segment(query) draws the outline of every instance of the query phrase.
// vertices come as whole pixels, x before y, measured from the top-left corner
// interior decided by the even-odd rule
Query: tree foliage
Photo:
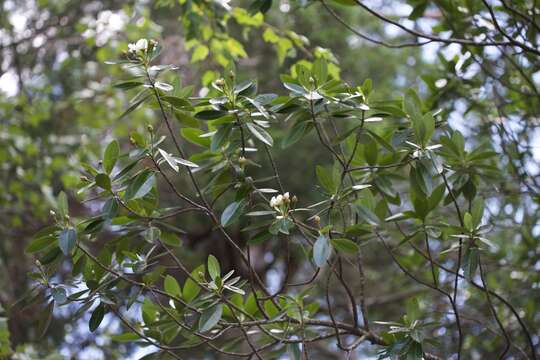
[[[340,358],[344,356],[413,359],[496,357],[536,359],[537,348],[537,255],[538,189],[534,144],[539,96],[534,75],[538,70],[536,6],[527,2],[443,1],[409,1],[408,23],[362,1],[320,1],[282,2],[280,14],[271,0],[235,5],[202,1],[158,2],[157,11],[180,9],[182,32],[193,73],[167,58],[168,43],[151,39],[152,27],[136,30],[142,38],[100,50],[99,60],[113,80],[87,103],[111,102],[96,113],[69,103],[82,121],[65,132],[78,132],[93,115],[103,115],[115,136],[95,137],[103,123],[91,126],[93,139],[78,150],[67,167],[63,161],[78,144],[56,144],[57,138],[44,142],[60,159],[52,166],[45,156],[29,168],[40,176],[26,176],[16,169],[37,156],[29,138],[41,137],[34,124],[15,132],[18,109],[26,107],[34,117],[43,102],[54,108],[41,89],[19,99],[31,103],[19,105],[8,99],[3,106],[14,111],[3,155],[25,144],[25,154],[9,161],[10,194],[20,202],[40,205],[31,214],[45,223],[44,209],[52,205],[51,224],[41,229],[25,247],[26,256],[35,258],[35,268],[28,274],[35,288],[24,299],[25,306],[41,307],[39,334],[47,333],[56,312],[66,309],[72,323],[84,323],[88,332],[125,346],[124,353],[149,346],[147,358],[221,357],[272,358]],[[333,50],[313,45],[302,29],[302,12],[311,13],[314,7],[374,51],[416,55],[410,61],[423,61],[416,51],[432,46],[444,53],[418,74],[424,83],[402,90],[382,89],[371,79],[341,78],[346,71]],[[247,71],[245,62],[262,43],[268,43],[282,74]],[[283,21],[284,5],[299,8],[298,29],[272,25]],[[44,195],[26,195],[10,177],[32,181]],[[1,328],[0,353],[12,353],[8,332]],[[375,33],[391,25],[399,29],[399,35],[388,40]],[[260,77],[279,78],[279,86],[271,87],[256,78]],[[68,168],[69,172],[59,187],[54,175]],[[362,28],[353,24],[358,15],[369,19]],[[20,91],[32,91],[19,72]],[[110,357],[123,357],[111,346]],[[18,214],[12,226],[22,226]],[[16,312],[20,303],[8,305]]]

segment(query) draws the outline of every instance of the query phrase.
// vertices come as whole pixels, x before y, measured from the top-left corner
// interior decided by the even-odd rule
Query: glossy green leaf
[[[223,226],[227,226],[235,222],[240,216],[243,210],[244,205],[244,201],[235,201],[227,206],[224,210],[221,216],[221,223]]]
[[[251,133],[258,139],[264,143],[269,146],[273,146],[273,140],[271,136],[265,129],[258,125],[254,123],[246,123],[246,126]]]
[[[59,235],[59,246],[62,251],[64,255],[69,256],[72,252],[75,247],[77,238],[77,234],[75,229],[71,228],[67,228],[67,229],[62,230]]]
[[[89,323],[89,328],[90,332],[93,332],[98,328],[102,321],[104,317],[105,313],[105,308],[103,304],[101,304],[96,307],[92,313]]]
[[[204,110],[195,114],[195,117],[200,120],[211,120],[218,119],[228,114],[228,112],[227,111],[217,110]]]
[[[147,194],[151,191],[155,183],[155,177],[153,173],[149,171],[145,171],[136,176],[135,179],[130,182],[125,192],[125,200],[132,200],[144,197]]]
[[[204,332],[208,331],[214,328],[218,323],[221,319],[223,312],[223,304],[217,304],[205,310],[204,310],[199,319],[199,331]]]

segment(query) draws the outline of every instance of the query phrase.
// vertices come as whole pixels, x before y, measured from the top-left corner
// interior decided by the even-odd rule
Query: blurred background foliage
[[[159,62],[177,66],[183,86],[192,85],[194,94],[206,94],[210,85],[232,61],[236,64],[240,79],[257,79],[261,92],[283,92],[279,74],[294,72],[296,63],[309,64],[315,57],[328,59],[331,73],[349,83],[360,84],[370,78],[377,89],[374,98],[396,98],[410,87],[420,88],[431,108],[442,108],[451,127],[463,131],[468,147],[490,142],[500,155],[501,175],[476,189],[485,194],[497,233],[498,250],[491,254],[489,280],[513,300],[532,329],[538,329],[540,317],[538,222],[538,151],[534,141],[538,139],[538,55],[503,54],[487,49],[432,44],[394,49],[374,44],[348,31],[319,1],[274,1],[264,15],[253,10],[251,2],[176,0],[144,1],[87,1],[5,0],[0,3],[0,232],[2,239],[0,243],[0,305],[0,355],[15,351],[30,358],[120,359],[139,350],[132,344],[113,345],[109,336],[119,324],[111,323],[107,330],[92,334],[72,320],[72,309],[56,308],[52,317],[40,305],[32,303],[33,281],[27,277],[34,260],[23,252],[34,233],[50,222],[49,210],[55,205],[57,193],[66,191],[72,214],[87,215],[96,210],[73,190],[79,183],[81,163],[98,163],[105,145],[114,137],[128,144],[130,133],[157,121],[150,110],[134,112],[128,120],[118,121],[128,99],[112,89],[111,83],[122,76],[119,69],[105,64],[138,38],[155,38],[165,47]],[[423,29],[431,27],[461,35],[472,30],[459,6],[471,9],[481,7],[481,1],[380,1],[368,1],[384,13]],[[405,300],[424,291],[389,278],[390,257],[365,254],[368,281],[377,283],[369,297],[381,314],[400,314]],[[314,178],[314,164],[327,155],[320,150],[317,142],[308,137],[291,157],[286,148],[275,153],[290,192],[307,201],[318,199],[318,194],[304,185],[306,177]],[[395,43],[411,40],[406,34],[396,31],[359,7],[351,7],[347,0],[326,4],[347,23]],[[196,237],[186,240],[186,251],[192,251],[195,259],[204,259],[213,239],[201,224]],[[261,271],[271,271],[277,259],[265,260],[264,247],[260,253]],[[465,346],[474,355],[474,337],[468,337]],[[523,9],[531,5],[525,1],[515,1]],[[408,16],[413,10],[422,14],[417,18]],[[230,250],[223,248],[222,258],[227,259]],[[378,251],[369,245],[367,251]],[[533,339],[538,347],[538,334]]]

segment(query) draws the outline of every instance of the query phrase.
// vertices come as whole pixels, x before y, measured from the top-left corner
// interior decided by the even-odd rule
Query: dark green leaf
[[[106,174],[101,173],[96,175],[95,180],[96,185],[103,189],[110,191],[111,189],[111,181],[108,175]]]
[[[212,120],[220,118],[228,114],[228,112],[227,111],[217,110],[203,110],[203,111],[196,113],[195,116],[197,119],[204,120]]]
[[[132,200],[137,199],[143,197],[150,192],[153,187],[155,183],[155,177],[153,173],[149,171],[145,171],[136,176],[134,180],[130,182],[125,192],[125,200]]]
[[[334,180],[334,176],[332,170],[319,165],[317,165],[316,168],[316,174],[318,179],[321,186],[331,194],[334,194],[337,190],[338,185]]]
[[[254,123],[246,123],[246,125],[249,131],[258,139],[264,143],[270,146],[274,145],[273,144],[273,140],[269,133],[263,128],[260,126]]]
[[[104,317],[105,313],[105,308],[103,304],[99,304],[92,313],[89,323],[89,329],[92,333],[93,332],[98,328],[102,321]]]
[[[62,251],[64,255],[69,256],[73,250],[76,244],[77,234],[74,228],[67,228],[69,229],[64,229],[59,235],[59,246]]]
[[[113,87],[124,90],[130,89],[144,85],[144,83],[140,81],[125,81],[123,82],[117,83],[113,85]]]

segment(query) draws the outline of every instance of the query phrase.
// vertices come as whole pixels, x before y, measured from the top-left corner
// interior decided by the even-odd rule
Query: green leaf
[[[41,230],[36,234],[35,234],[33,239],[28,245],[25,249],[25,253],[33,253],[38,252],[45,249],[51,245],[55,243],[56,237],[56,232],[59,228],[56,226],[50,226]]]
[[[422,102],[416,91],[411,88],[406,91],[404,98],[404,108],[407,113],[412,117],[420,118],[422,115]]]
[[[195,114],[195,117],[200,120],[212,120],[220,118],[228,114],[228,112],[227,111],[219,110],[204,110]]]
[[[162,232],[161,235],[161,241],[169,246],[178,247],[182,245],[182,241],[176,234],[169,232]]]
[[[337,191],[338,185],[334,180],[334,176],[332,170],[319,165],[317,165],[316,168],[316,174],[319,182],[321,186],[331,194],[333,194]]]
[[[313,62],[312,71],[313,74],[318,83],[319,86],[325,83],[328,77],[328,66],[326,60],[322,58],[318,58]]]
[[[430,210],[431,210],[435,209],[443,198],[446,190],[446,187],[444,183],[439,185],[439,186],[435,188],[428,200]]]
[[[108,175],[106,174],[101,173],[96,175],[95,180],[96,185],[103,189],[110,191],[111,189],[111,181]]]
[[[349,6],[355,6],[358,4],[353,0],[332,0],[335,2],[342,5]]]
[[[74,228],[68,228],[59,233],[59,246],[62,251],[64,255],[69,256],[72,252],[76,244],[77,234]]]
[[[197,283],[194,282],[191,278],[187,278],[184,284],[182,292],[185,300],[189,303],[190,302],[195,299],[200,292],[200,288]]]
[[[122,119],[135,110],[144,102],[148,99],[149,99],[150,95],[148,95],[140,99],[134,103],[129,107],[120,115],[119,120],[121,120]]]
[[[103,304],[101,304],[96,307],[92,313],[89,323],[89,328],[90,332],[93,332],[98,328],[102,321],[104,317],[105,313],[105,308]]]
[[[223,311],[223,304],[217,304],[203,311],[199,319],[199,332],[205,332],[211,330],[221,319]]]
[[[252,123],[246,123],[246,125],[249,131],[258,139],[264,143],[270,146],[274,145],[273,144],[273,140],[269,133],[263,128],[260,126],[256,124]]]
[[[115,335],[111,336],[111,340],[119,342],[133,342],[140,339],[139,335],[135,333],[131,332],[127,332],[129,333],[118,334],[120,335]]]
[[[304,88],[299,85],[292,83],[288,83],[286,82],[282,84],[286,87],[284,88],[286,88],[291,91],[297,95],[305,95],[309,93],[304,89]]]
[[[206,45],[202,44],[199,44],[195,49],[192,54],[191,62],[193,63],[196,62],[204,60],[208,55],[209,53],[209,49]]]
[[[329,242],[327,237],[323,235],[320,235],[314,244],[313,249],[313,257],[315,264],[319,267],[323,267],[326,263],[331,254],[332,249]]]
[[[237,201],[239,202],[234,202],[228,205],[224,210],[221,216],[221,223],[223,226],[227,226],[231,224],[238,219],[242,212],[244,205],[244,201]]]
[[[44,236],[35,239],[31,241],[25,249],[25,252],[28,254],[38,252],[47,248],[53,242],[50,240],[54,239],[50,236]]]
[[[465,228],[470,232],[471,232],[474,230],[473,223],[472,215],[468,212],[466,212],[463,219]]]
[[[479,256],[478,249],[474,247],[468,247],[464,255],[463,268],[465,278],[470,279],[474,278],[479,261]]]
[[[215,256],[211,255],[208,256],[207,264],[208,272],[211,278],[214,280],[221,275],[220,265],[219,262]]]
[[[307,121],[302,121],[296,123],[286,135],[282,138],[281,147],[286,148],[292,145],[300,140],[310,129],[310,123]]]
[[[108,145],[105,150],[103,160],[103,167],[104,171],[108,174],[110,174],[116,163],[118,159],[120,149],[119,144],[117,140],[112,140]]]
[[[471,211],[473,228],[477,228],[481,223],[484,211],[484,203],[482,199],[478,199],[473,202],[473,203]]]
[[[192,107],[191,103],[187,100],[179,97],[173,96],[162,96],[161,99],[162,100],[170,104],[177,109],[192,108]]]
[[[142,85],[144,85],[144,83],[140,81],[126,81],[122,82],[116,83],[112,86],[115,88],[126,90],[138,87]]]
[[[155,178],[154,173],[149,171],[145,171],[136,176],[136,177],[133,181],[129,183],[125,193],[125,200],[132,200],[144,197],[144,196],[150,192],[153,187],[155,183]]]
[[[364,205],[356,205],[355,207],[358,214],[361,219],[365,220],[368,224],[373,225],[378,225],[379,223],[379,219],[375,213]]]
[[[212,137],[211,145],[210,147],[211,151],[216,151],[220,149],[226,142],[227,141],[232,130],[232,128],[231,124],[226,124],[228,125],[219,126],[216,132]]]
[[[182,298],[182,292],[180,287],[178,283],[175,278],[167,274],[164,280],[164,289],[169,295],[174,296],[178,298]]]
[[[356,243],[351,240],[344,238],[338,238],[334,239],[331,239],[331,243],[337,250],[345,253],[354,254],[358,252],[359,248],[359,247]]]
[[[182,128],[181,130],[181,134],[185,139],[194,144],[199,145],[205,147],[210,147],[211,141],[212,140],[208,137],[201,137],[204,133],[205,132],[197,128]]]
[[[57,199],[57,208],[59,215],[59,216],[63,217],[67,216],[69,211],[68,202],[67,196],[64,191],[62,191],[58,194]]]

